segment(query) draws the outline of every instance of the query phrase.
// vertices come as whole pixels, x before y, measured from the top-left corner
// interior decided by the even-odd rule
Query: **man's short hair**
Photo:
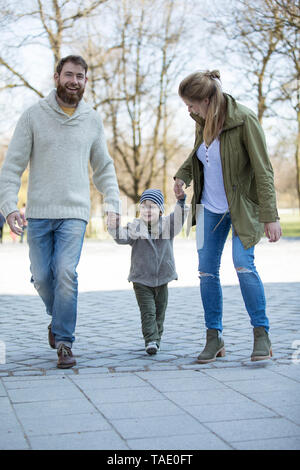
[[[81,65],[84,69],[85,70],[85,74],[87,74],[88,66],[84,59],[80,56],[74,55],[69,55],[59,60],[61,61],[57,62],[56,71],[60,76],[60,74],[65,63],[70,62],[71,62],[77,65]]]

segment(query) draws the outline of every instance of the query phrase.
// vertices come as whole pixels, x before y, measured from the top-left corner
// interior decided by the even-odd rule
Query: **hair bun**
[[[207,71],[206,74],[209,78],[213,79],[217,79],[220,80],[220,74],[219,70],[213,70],[211,71]]]

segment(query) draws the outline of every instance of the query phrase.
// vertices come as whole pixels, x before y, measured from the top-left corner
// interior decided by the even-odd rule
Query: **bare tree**
[[[105,113],[105,120],[108,130],[110,150],[115,162],[119,178],[119,185],[122,192],[134,202],[138,201],[142,191],[155,183],[167,194],[167,163],[174,156],[179,142],[169,136],[172,119],[169,105],[172,87],[185,62],[180,48],[182,39],[185,33],[185,22],[184,5],[190,2],[163,0],[122,0],[117,9],[111,12],[111,16],[114,20],[110,24],[110,42],[105,44],[95,36],[88,41],[84,54],[90,59],[89,89],[96,110],[100,105]]]
[[[178,154],[181,145],[172,127],[176,116],[172,109],[173,89],[181,71],[190,58],[183,43],[188,34],[187,21],[194,17],[188,18],[188,10],[196,4],[193,0],[31,0],[21,3],[16,0],[8,0],[3,11],[2,21],[11,40],[1,49],[0,66],[6,87],[12,89],[21,87],[42,98],[44,92],[25,72],[19,55],[25,47],[33,44],[45,47],[55,63],[61,56],[63,51],[72,41],[72,48],[82,52],[89,65],[87,95],[96,110],[100,110],[104,118],[111,155],[114,159],[122,192],[134,202],[138,202],[141,192],[147,187],[154,184],[161,187],[166,197],[168,193],[168,169],[171,159]],[[92,206],[96,207],[98,198],[91,185]],[[26,23],[27,29],[21,30]]]
[[[273,57],[281,64],[281,70],[276,70],[277,81],[279,85],[276,90],[276,94],[272,94],[272,107],[274,112],[282,116],[282,103],[289,103],[295,114],[296,127],[297,131],[295,156],[297,177],[296,184],[299,206],[300,208],[300,44],[299,40],[300,22],[300,8],[298,0],[264,0],[265,7],[257,10],[254,19],[254,23],[259,30],[270,35],[275,33],[278,40],[272,53]]]
[[[237,0],[228,3],[229,8],[226,13],[219,11],[215,19],[209,21],[217,31],[222,32],[228,41],[226,49],[229,53],[228,60],[232,62],[232,55],[243,75],[249,79],[251,88],[256,90],[257,108],[258,117],[261,123],[264,117],[275,116],[283,117],[282,108],[277,105],[284,102],[289,102],[296,113],[297,125],[296,165],[297,171],[297,191],[300,206],[300,107],[299,103],[300,93],[299,87],[300,79],[300,65],[299,32],[300,23],[299,2],[295,0]]]
[[[35,87],[31,82],[31,77],[26,77],[24,73],[20,68],[20,59],[14,59],[13,52],[17,52],[28,45],[37,44],[50,48],[52,53],[54,67],[61,57],[62,46],[68,42],[68,39],[75,29],[80,27],[80,20],[85,19],[99,12],[99,7],[110,0],[30,0],[25,3],[13,0],[7,0],[3,5],[2,14],[0,22],[1,26],[6,27],[8,33],[10,29],[10,41],[8,45],[3,45],[0,57],[0,67],[8,73],[5,79],[6,84],[2,88],[10,89],[20,87],[25,87],[39,96],[43,98],[43,92]],[[30,20],[32,27],[32,31],[28,31],[27,21]],[[16,24],[21,31],[17,36],[16,32]],[[22,25],[25,31],[22,34]]]
[[[248,80],[250,86],[249,88],[251,95],[256,97],[258,118],[261,123],[266,111],[270,112],[270,105],[275,88],[278,89],[278,82],[277,73],[280,68],[275,59],[275,53],[279,46],[282,36],[282,26],[278,17],[280,13],[275,11],[270,19],[270,23],[266,29],[265,14],[267,10],[267,0],[236,0],[233,2],[228,2],[228,8],[221,11],[217,3],[215,18],[207,21],[212,25],[211,32],[220,33],[226,37],[228,42],[222,51],[218,47],[218,54],[225,54],[227,59],[234,69],[238,69],[240,74]]]
[[[268,16],[274,15],[274,11],[279,11],[283,32],[281,42],[281,48],[279,52],[290,64],[290,73],[284,75],[284,79],[280,88],[280,93],[276,101],[280,103],[284,101],[288,101],[295,113],[297,125],[296,147],[295,152],[296,174],[296,185],[299,208],[300,210],[300,8],[298,0],[267,0],[270,12]]]
[[[289,136],[286,136],[276,142],[275,148],[272,149],[271,156],[274,169],[276,191],[277,193],[278,201],[281,207],[293,207],[296,199],[297,199],[297,191],[295,182],[296,178],[296,171],[294,156],[294,143]]]

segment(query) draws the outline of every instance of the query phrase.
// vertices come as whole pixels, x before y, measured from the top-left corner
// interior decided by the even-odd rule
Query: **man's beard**
[[[84,93],[85,88],[83,87],[78,88],[78,89],[76,93],[77,94],[69,93],[66,87],[62,85],[58,81],[57,90],[57,94],[61,100],[65,103],[70,105],[77,106],[80,100],[81,100]]]

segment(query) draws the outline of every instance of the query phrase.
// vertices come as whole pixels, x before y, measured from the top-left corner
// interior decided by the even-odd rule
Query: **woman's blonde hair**
[[[208,97],[209,103],[205,123],[203,136],[206,145],[210,145],[213,140],[217,138],[224,124],[226,109],[226,101],[221,86],[219,70],[207,71],[201,72],[196,72],[189,75],[180,83],[178,92],[180,97],[188,99],[192,101],[201,101]]]

